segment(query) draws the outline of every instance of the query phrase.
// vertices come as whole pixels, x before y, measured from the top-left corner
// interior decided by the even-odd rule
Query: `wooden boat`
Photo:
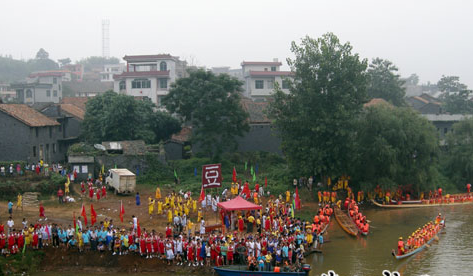
[[[349,210],[347,210],[347,214],[348,216],[352,221],[355,225],[358,230],[359,233],[364,236],[368,236],[369,232],[364,232],[359,228],[354,219],[354,218],[351,217],[349,213]]]
[[[376,206],[383,208],[412,208],[429,207],[448,206],[462,205],[471,204],[473,203],[472,201],[459,202],[451,203],[442,203],[422,204],[397,204],[389,205],[381,204],[372,199],[371,202]]]
[[[358,230],[357,226],[355,225],[350,217],[337,206],[335,206],[334,209],[335,218],[343,230],[348,233],[348,234],[353,236],[357,236]]]
[[[253,276],[270,275],[293,276],[308,276],[310,269],[310,265],[306,264],[302,268],[303,272],[284,272],[281,268],[281,272],[267,271],[251,271],[247,270],[247,266],[229,266],[213,267],[216,273],[221,276]]]
[[[430,245],[434,240],[440,232],[442,232],[445,227],[445,222],[444,220],[440,223],[442,223],[442,226],[438,233],[428,241],[420,247],[407,253],[402,255],[398,255],[396,254],[394,248],[391,253],[397,259],[403,259],[414,255],[424,250],[427,246],[427,244]]]

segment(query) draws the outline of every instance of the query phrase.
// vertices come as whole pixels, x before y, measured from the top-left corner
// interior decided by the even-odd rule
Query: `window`
[[[53,97],[57,97],[58,95],[57,90],[54,90],[53,93]]]
[[[119,90],[126,90],[126,82],[124,81],[120,81],[119,86]]]
[[[36,157],[37,153],[36,150],[36,146],[33,146],[33,157]]]
[[[289,89],[290,85],[289,81],[287,80],[283,80],[282,83],[282,89]]]
[[[49,90],[46,91],[46,96],[49,97],[51,97],[51,91]]]
[[[162,88],[166,89],[167,87],[167,79],[159,79],[160,87],[161,88]]]
[[[156,64],[152,64],[150,67],[150,71],[157,71],[157,65]]]
[[[274,81],[273,80],[269,80],[268,79],[267,84],[268,89],[274,89]]]
[[[255,89],[264,89],[264,81],[262,80],[255,80]]]
[[[445,135],[448,131],[448,128],[444,128],[444,133]]]
[[[39,135],[39,130],[36,126],[35,131],[35,136],[38,137]]]
[[[49,127],[49,137],[52,138],[52,127]]]
[[[57,84],[57,78],[53,78],[53,83],[56,84]]]
[[[166,62],[162,61],[160,64],[160,71],[167,71],[167,66]]]
[[[268,71],[268,68],[264,68],[264,71]]]
[[[53,152],[54,153],[56,153],[57,152],[56,145],[55,143],[52,144]]]
[[[151,83],[150,80],[144,79],[136,79],[132,81],[132,88],[149,88],[151,87]]]
[[[32,92],[29,88],[26,92],[26,98],[32,98]]]
[[[276,67],[274,65],[272,68],[271,66],[271,71],[276,71]]]

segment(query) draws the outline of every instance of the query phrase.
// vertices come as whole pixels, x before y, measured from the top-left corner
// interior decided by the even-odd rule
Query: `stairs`
[[[39,202],[38,197],[39,193],[35,192],[25,192],[22,199],[23,201],[23,206],[26,207],[39,207]]]

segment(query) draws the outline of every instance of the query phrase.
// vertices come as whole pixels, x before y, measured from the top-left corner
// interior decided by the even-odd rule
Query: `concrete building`
[[[67,150],[61,139],[63,130],[59,123],[28,106],[23,104],[0,104],[0,129],[8,131],[0,131],[0,161],[24,161],[30,163],[37,162],[42,159],[47,163],[63,161]]]
[[[59,103],[62,98],[62,82],[64,74],[63,72],[55,71],[45,71],[43,72],[39,72],[33,73],[29,75],[25,82],[11,84],[11,88],[16,91],[16,97],[18,103],[27,104],[31,105],[37,103],[46,103],[48,102]]]
[[[456,123],[463,120],[471,118],[473,115],[451,114],[422,114],[422,116],[431,122],[436,127],[439,137],[441,145],[445,144],[445,139],[448,132],[452,131],[452,126]]]
[[[211,70],[213,73],[217,75],[222,74],[227,74],[236,78],[242,81],[244,81],[243,75],[241,69],[231,69],[231,68],[227,66],[223,66],[221,67],[212,67]]]
[[[16,97],[16,91],[11,88],[10,89],[10,85],[5,83],[0,83],[0,100],[4,103],[6,103],[14,101]]]
[[[271,62],[266,62],[244,61],[241,63],[242,69],[242,73],[244,80],[244,96],[248,97],[255,101],[265,101],[274,91],[275,83],[278,83],[279,87],[286,93],[289,93],[289,85],[288,81],[294,74],[290,71],[280,71],[281,62],[275,59]]]
[[[113,82],[114,80],[114,75],[123,73],[126,69],[126,65],[124,63],[120,63],[118,64],[110,64],[104,65],[103,71],[101,73],[100,71],[101,81],[104,82]]]
[[[161,54],[157,55],[145,55],[125,56],[123,59],[127,62],[126,67],[126,71],[120,74],[114,75],[114,91],[128,95],[138,97],[147,97],[158,106],[162,106],[162,98],[168,94],[170,84],[174,82],[178,78],[186,76],[186,62],[179,60],[179,57],[168,55],[170,54]]]
[[[69,81],[81,81],[83,80],[84,68],[82,64],[70,64],[62,66],[62,69],[69,71],[71,75],[71,80]]]

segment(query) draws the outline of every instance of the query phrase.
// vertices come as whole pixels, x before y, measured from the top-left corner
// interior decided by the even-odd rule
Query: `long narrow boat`
[[[337,206],[335,206],[334,209],[335,218],[343,230],[348,233],[348,234],[353,236],[357,236],[358,230],[357,226],[355,225],[350,217]]]
[[[355,221],[353,217],[350,216],[349,211],[350,210],[347,210],[347,214],[348,216],[352,221],[355,225],[358,230],[358,231],[361,235],[366,236],[369,234],[369,230],[368,232],[361,231],[363,230],[359,228]]]
[[[402,255],[397,255],[393,249],[391,253],[397,259],[403,259],[414,255],[424,250],[427,246],[427,244],[430,245],[437,236],[445,227],[445,222],[446,221],[442,220],[442,226],[438,233],[429,240],[429,241],[418,248],[407,253]]]
[[[266,271],[251,271],[247,270],[247,265],[241,266],[228,266],[214,267],[215,272],[220,276],[256,276],[267,275],[290,276],[308,276],[310,269],[310,265],[306,264],[302,266],[303,272],[288,272],[280,271],[282,272]]]
[[[371,202],[376,206],[383,208],[412,208],[429,207],[448,206],[463,205],[472,204],[473,202],[473,201],[458,202],[452,203],[442,203],[422,204],[395,204],[389,205],[381,204],[372,199]]]

